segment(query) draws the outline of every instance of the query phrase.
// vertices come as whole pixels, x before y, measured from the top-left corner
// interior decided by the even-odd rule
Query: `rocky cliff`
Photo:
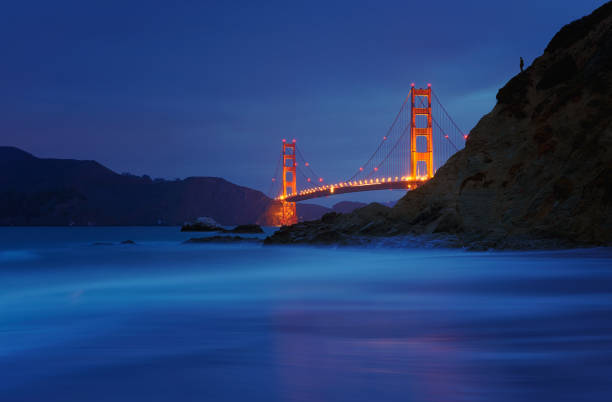
[[[434,178],[417,190],[408,192],[393,209],[371,204],[350,214],[327,214],[321,221],[305,223],[282,229],[269,239],[267,243],[320,242],[347,242],[363,236],[389,236],[403,234],[446,236],[453,239],[454,244],[482,247],[526,247],[612,244],[612,2],[608,2],[591,14],[564,27],[553,37],[542,56],[536,59],[530,67],[510,80],[497,94],[497,104],[491,112],[483,117],[470,133],[465,149],[457,153],[439,170]]]

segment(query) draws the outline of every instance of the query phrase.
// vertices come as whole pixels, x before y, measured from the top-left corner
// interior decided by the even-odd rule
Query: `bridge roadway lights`
[[[324,186],[311,190],[303,191],[285,198],[279,197],[280,200],[286,202],[297,202],[311,199],[320,198],[332,195],[342,194],[366,191],[383,190],[391,190],[395,189],[402,190],[409,190],[414,189],[425,183],[428,179],[425,177],[410,178],[406,180],[391,181],[366,183],[362,184],[348,185],[344,183],[340,183],[328,186]]]

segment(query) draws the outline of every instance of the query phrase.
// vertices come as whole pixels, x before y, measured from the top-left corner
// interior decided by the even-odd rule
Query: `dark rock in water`
[[[319,221],[301,223],[281,229],[265,240],[265,244],[304,243],[349,243],[365,236],[370,237],[451,235],[456,238],[455,244],[477,250],[493,248],[553,248],[594,245],[612,245],[612,2],[608,2],[590,15],[566,26],[554,37],[544,52],[532,65],[512,79],[499,91],[495,108],[481,119],[470,133],[465,148],[453,156],[437,172],[435,177],[417,189],[409,192],[392,208],[374,204],[347,214],[327,214]]]
[[[249,224],[239,225],[232,229],[228,230],[219,226],[210,224],[205,222],[193,222],[195,223],[184,224],[181,228],[181,232],[213,232],[230,233],[253,234],[259,234],[264,232],[260,226],[255,224]]]
[[[233,233],[254,234],[264,233],[264,232],[260,226],[255,224],[246,224],[244,225],[239,225],[232,229],[227,232],[229,232]]]
[[[333,244],[354,245],[371,241],[364,238],[379,229],[379,225],[383,224],[390,208],[374,203],[357,210],[350,214],[342,214],[331,212],[324,215],[320,221],[301,222],[295,225],[281,228],[271,236],[265,239],[264,244],[283,244],[298,243],[321,244]]]
[[[181,227],[181,232],[223,232],[226,230],[221,227],[200,222],[191,223],[185,224]]]
[[[247,238],[239,236],[211,236],[213,237],[192,238],[184,242],[184,244],[212,243],[260,243],[261,241],[260,239],[252,238]]]
[[[127,245],[132,245],[137,244],[132,240],[125,240],[120,243],[120,244]]]

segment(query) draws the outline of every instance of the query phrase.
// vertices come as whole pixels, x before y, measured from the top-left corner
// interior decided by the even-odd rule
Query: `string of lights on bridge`
[[[416,90],[413,83],[411,89],[391,125],[370,157],[349,179],[330,184],[324,184],[324,179],[316,173],[309,162],[304,156],[300,148],[295,147],[295,173],[303,190],[292,189],[291,194],[283,195],[283,191],[275,191],[283,182],[278,178],[282,165],[282,154],[279,158],[269,193],[276,199],[296,201],[334,194],[381,189],[411,189],[419,186],[430,178],[424,166],[416,165],[415,174],[411,174],[411,157],[410,130],[414,109],[416,120],[422,120],[422,114],[417,115],[419,111],[427,109],[431,105],[430,111],[432,140],[433,167],[434,173],[455,153],[464,147],[468,136],[457,125],[428,84],[429,98],[417,94],[426,90]],[[415,143],[416,152],[425,153],[418,149],[428,144]],[[417,121],[417,125],[423,126],[423,121]],[[291,143],[295,145],[297,140],[292,139]],[[288,141],[283,138],[283,144]]]

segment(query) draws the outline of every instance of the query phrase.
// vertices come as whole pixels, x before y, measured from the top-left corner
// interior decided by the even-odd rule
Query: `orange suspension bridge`
[[[433,177],[438,168],[444,164],[452,155],[464,147],[467,137],[450,116],[433,91],[430,84],[425,88],[418,89],[412,84],[409,93],[390,127],[371,156],[348,180],[327,184],[321,176],[317,175],[296,145],[295,139],[290,142],[282,139],[282,150],[269,193],[277,200],[281,202],[281,224],[286,225],[297,223],[296,202],[338,194],[377,190],[396,189],[410,190],[417,187]]]

